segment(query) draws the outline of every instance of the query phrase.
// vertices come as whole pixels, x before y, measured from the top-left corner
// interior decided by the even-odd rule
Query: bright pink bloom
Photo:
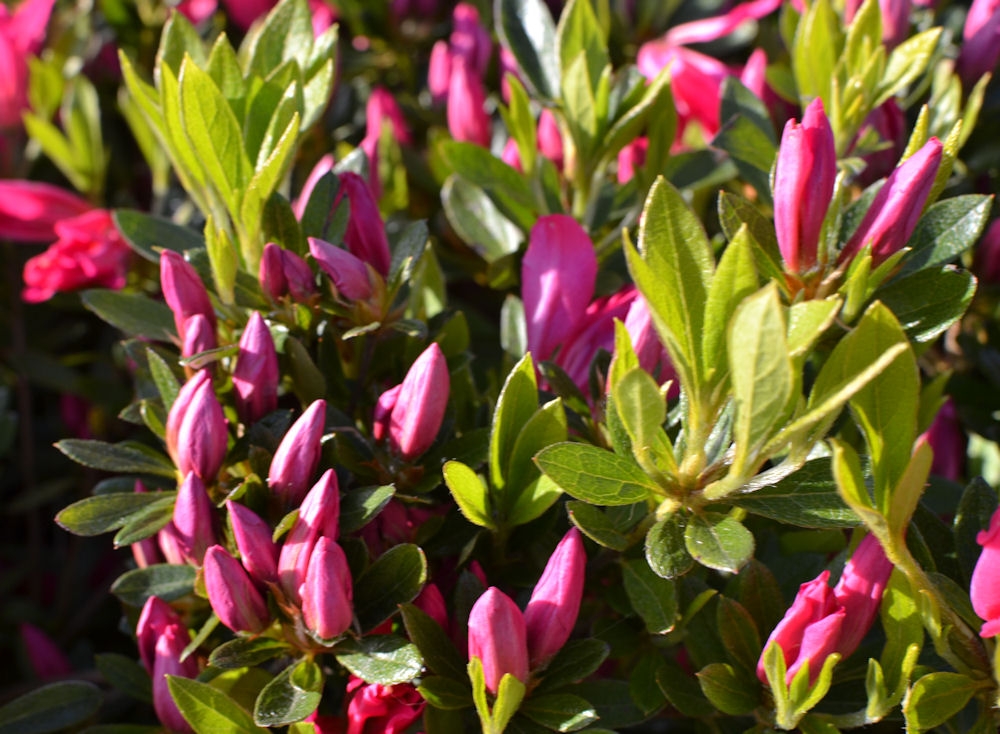
[[[20,242],[47,242],[61,237],[56,231],[56,225],[63,220],[71,220],[94,210],[88,202],[75,194],[50,184],[26,180],[0,180],[0,237]]]
[[[339,188],[334,204],[335,208],[344,195],[348,197],[350,210],[347,229],[344,236],[348,249],[354,256],[371,265],[383,277],[388,276],[391,263],[391,256],[383,221],[377,205],[367,184],[359,175],[351,172],[346,172],[339,175]]]
[[[488,148],[492,137],[491,120],[485,109],[486,91],[481,80],[466,60],[459,55],[452,59],[446,114],[448,129],[453,138],[458,141],[471,143]]]
[[[884,590],[893,569],[893,564],[889,561],[877,539],[869,534],[860,543],[846,564],[840,579],[832,591],[839,606],[845,610],[845,625],[839,640],[837,650],[845,658],[854,652],[870,628],[878,612]]]
[[[57,239],[46,251],[28,260],[24,268],[25,288],[21,296],[26,302],[35,303],[47,300],[56,293],[72,291],[87,287],[121,288],[125,285],[130,248],[121,237],[108,211],[103,209],[94,209],[78,216],[57,221],[53,226]]]
[[[213,331],[216,327],[216,318],[208,292],[198,273],[184,258],[181,254],[170,250],[162,250],[160,260],[160,274],[161,288],[165,299],[173,314],[178,335],[183,343],[185,336],[185,324],[190,317],[196,314],[202,314],[208,321]]]
[[[181,551],[187,563],[200,566],[203,562],[207,549],[216,543],[213,518],[214,509],[204,485],[194,472],[187,475],[178,489],[173,515],[173,524]]]
[[[630,285],[613,294],[597,299],[590,304],[574,325],[573,331],[564,343],[554,360],[566,373],[581,390],[585,391],[588,384],[591,364],[601,349],[610,353],[614,351],[614,320],[625,320],[638,291]]]
[[[412,460],[424,453],[433,443],[440,428],[448,402],[450,379],[446,360],[438,344],[433,342],[412,364],[400,386],[387,393],[394,395],[388,418],[388,438],[392,447],[406,460]],[[389,402],[380,398],[376,421],[380,433],[385,422],[384,412]]]
[[[272,539],[272,531],[265,521],[247,507],[236,502],[227,500],[226,504],[236,543],[243,565],[254,580],[261,583],[277,582],[278,578],[277,566],[278,556],[277,548]]]
[[[212,16],[217,11],[217,0],[183,0],[176,5],[176,10],[182,14],[195,25],[200,24]]]
[[[425,706],[424,700],[411,684],[405,683],[389,686],[373,683],[369,684],[352,675],[346,687],[348,699],[347,708],[348,729],[345,734],[403,734],[421,715]]]
[[[55,0],[24,0],[12,14],[6,5],[0,4],[0,131],[21,128],[21,112],[28,107],[29,70],[28,57],[38,54],[44,42],[46,29]]]
[[[196,657],[192,655],[181,663],[180,657],[183,651],[191,641],[189,633],[178,615],[168,604],[157,597],[150,597],[144,606],[139,619],[136,632],[140,655],[144,666],[152,679],[154,709],[161,723],[173,732],[192,732],[191,728],[178,710],[170,694],[166,679],[167,674],[194,679],[200,671]]]
[[[631,303],[624,321],[625,328],[628,332],[641,368],[663,383],[676,377],[674,370],[669,357],[655,329],[648,303],[642,295],[637,293],[635,298]]]
[[[312,553],[319,539],[324,536],[336,541],[339,531],[339,487],[335,471],[329,468],[309,492],[301,504],[299,515],[281,547],[277,567],[278,577],[287,597],[296,603],[300,600],[300,588],[304,582]]]
[[[972,574],[970,585],[971,602],[977,615],[986,621],[979,634],[985,638],[997,636],[1000,632],[1000,585],[997,581],[1000,570],[1000,508],[993,515],[988,529],[977,534],[976,541],[983,548]]]
[[[1000,57],[1000,0],[973,0],[966,18],[963,30],[963,43],[956,66],[957,71],[966,86],[970,88],[985,74],[994,70]]]
[[[367,265],[363,260],[348,251],[319,239],[310,237],[309,242],[310,252],[321,268],[331,279],[338,295],[345,301],[365,301],[372,296],[373,288]]]
[[[538,148],[541,154],[553,162],[557,169],[563,169],[564,157],[563,142],[558,122],[554,114],[549,109],[544,109],[539,116],[537,127],[537,140]]]
[[[535,668],[545,664],[561,649],[568,639],[576,623],[584,588],[586,556],[580,531],[574,526],[566,534],[549,559],[525,609],[524,616],[531,667]]]
[[[586,309],[593,295],[597,269],[597,261],[590,238],[580,225],[568,215],[548,215],[539,218],[531,231],[527,250],[522,263],[522,297],[526,314],[528,348],[536,360],[549,359],[553,353],[571,334],[574,326]]]
[[[186,383],[179,393],[168,415],[166,430],[167,449],[176,464],[181,475],[185,476],[192,471],[206,483],[213,484],[226,455],[228,434],[222,408],[215,394],[211,379],[207,371],[201,370]]]
[[[298,505],[307,490],[319,463],[322,437],[326,418],[326,401],[321,399],[313,402],[286,433],[273,456],[269,471],[268,480],[269,488],[288,506]]]
[[[449,45],[452,54],[465,59],[470,65],[473,72],[481,79],[485,74],[492,52],[492,40],[489,33],[481,23],[478,9],[470,3],[460,2],[455,7],[453,11],[453,30],[450,36]]]
[[[309,266],[300,256],[273,243],[268,243],[263,249],[258,277],[263,291],[274,301],[278,301],[288,295],[296,302],[306,302],[316,292],[315,277]]]
[[[236,365],[232,377],[233,384],[236,395],[236,408],[241,420],[247,424],[253,423],[277,408],[277,390],[280,377],[277,354],[270,330],[259,313],[254,310],[240,339]]]
[[[958,482],[964,474],[966,458],[966,436],[953,402],[949,397],[942,406],[925,435],[934,452],[931,473]]]
[[[350,627],[353,619],[352,599],[353,595],[352,580],[346,557],[341,547],[332,538],[324,536],[318,539],[310,557],[304,581],[299,590],[302,601],[303,620],[306,626],[322,640],[330,640],[340,636]]]
[[[473,606],[469,617],[468,658],[478,657],[482,663],[486,688],[495,695],[504,674],[511,674],[523,683],[527,683],[529,671],[527,640],[524,616],[513,600],[495,587],[491,587],[482,594]]]
[[[41,679],[56,678],[70,675],[73,670],[69,660],[56,643],[43,631],[35,625],[26,622],[19,625],[20,636],[30,665],[36,677]]]
[[[267,627],[269,620],[267,604],[242,565],[235,559],[220,545],[214,545],[207,550],[204,559],[204,578],[210,604],[221,622],[230,629],[237,632],[259,633]]]
[[[817,263],[817,252],[820,234],[833,192],[837,174],[837,159],[832,129],[820,99],[816,98],[807,108],[800,124],[792,119],[786,124],[778,153],[774,176],[774,217],[779,248],[789,271],[799,273],[812,269]]]
[[[942,145],[937,138],[932,137],[915,153],[903,163],[891,174],[877,194],[857,229],[843,249],[839,259],[841,263],[849,261],[866,245],[870,243],[873,261],[876,265],[906,245],[915,228],[931,190],[942,155]]]

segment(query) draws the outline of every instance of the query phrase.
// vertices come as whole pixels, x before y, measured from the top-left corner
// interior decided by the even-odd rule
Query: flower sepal
[[[525,684],[512,674],[506,672],[500,681],[495,698],[491,707],[487,697],[486,683],[481,658],[473,656],[467,666],[469,678],[472,684],[474,704],[481,723],[484,734],[502,734],[520,707],[527,690]]]
[[[814,683],[810,685],[810,661],[804,662],[790,682],[786,684],[787,667],[784,653],[779,643],[773,642],[768,647],[763,656],[764,670],[774,699],[775,727],[784,730],[794,730],[805,715],[824,698],[831,686],[834,668],[841,658],[839,652],[828,655],[822,663],[822,668]]]

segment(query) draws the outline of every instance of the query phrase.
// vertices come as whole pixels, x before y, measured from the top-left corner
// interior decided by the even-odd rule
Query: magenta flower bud
[[[523,683],[528,682],[529,666],[525,621],[521,611],[512,599],[495,587],[491,587],[479,597],[471,610],[468,623],[468,653],[470,660],[477,656],[482,663],[486,687],[491,693],[496,694],[501,680],[505,674],[510,674]]]
[[[365,301],[371,297],[373,290],[368,268],[363,261],[348,251],[318,239],[309,237],[310,251],[324,272],[331,278],[338,294],[346,301]]]
[[[911,6],[911,0],[879,0],[879,4],[882,18],[882,41],[890,51],[900,44],[907,37],[909,30],[909,18]]]
[[[807,107],[801,125],[794,120],[789,120],[784,129],[774,174],[774,219],[779,248],[789,271],[798,274],[811,269],[817,264],[817,252],[821,230],[832,197],[837,174],[837,158],[832,130],[820,99],[816,98]]]
[[[263,250],[259,272],[259,278],[263,291],[275,302],[289,294],[294,302],[304,303],[317,292],[314,275],[308,264],[298,255],[273,243],[268,243]]]
[[[635,288],[630,285],[611,295],[597,299],[589,305],[579,319],[573,326],[573,331],[563,342],[554,360],[583,392],[587,389],[591,363],[601,350],[612,352],[614,348],[615,320],[624,320],[637,294]]]
[[[597,260],[590,237],[571,216],[557,214],[540,217],[531,230],[528,247],[522,262],[522,295],[527,323],[527,335],[528,347],[536,361],[549,359],[557,347],[564,342],[586,310],[593,295],[597,271]]]
[[[801,585],[792,605],[772,633],[764,647],[765,652],[773,643],[778,643],[781,647],[787,668],[786,683],[790,683],[803,664],[809,663],[810,685],[815,681],[827,657],[836,652],[845,618],[845,610],[838,606],[832,590],[828,585],[829,571],[824,571],[815,579]],[[757,665],[757,676],[762,682],[767,683],[763,653]]]
[[[537,127],[537,140],[538,148],[541,154],[553,162],[557,169],[563,169],[564,157],[562,135],[555,115],[548,109],[544,109],[539,116]]]
[[[185,325],[189,317],[198,314],[203,315],[208,321],[212,331],[216,329],[216,317],[206,288],[195,270],[179,253],[169,250],[162,250],[160,259],[161,273],[160,272],[161,287],[165,300],[173,313],[178,334],[183,345],[185,341]]]
[[[519,172],[523,172],[523,167],[520,158],[520,153],[515,138],[509,138],[505,144],[500,157],[502,161]]]
[[[204,383],[211,384],[211,374],[205,371],[198,371],[181,387],[168,414],[165,430],[165,440],[167,450],[175,464],[179,463],[178,458],[179,448],[178,443],[181,424],[187,412],[191,406],[194,395]]]
[[[183,331],[184,335],[181,352],[182,357],[186,358],[218,347],[215,330],[204,315],[199,313],[188,317],[184,324]]]
[[[389,425],[389,440],[393,448],[407,461],[414,459],[424,453],[433,443],[441,426],[447,405],[450,387],[450,377],[445,357],[437,343],[433,343],[420,355],[407,372],[392,409]]]
[[[893,564],[889,561],[877,539],[869,534],[860,543],[846,565],[840,579],[832,591],[838,605],[845,610],[845,622],[837,648],[844,658],[854,652],[870,628],[878,612],[884,590],[893,569]]]
[[[328,469],[301,503],[299,514],[280,551],[277,568],[278,577],[287,597],[297,604],[300,600],[299,589],[304,582],[310,558],[319,538],[326,537],[336,541],[339,531],[339,512],[340,502],[338,481],[334,470]]]
[[[289,287],[284,270],[281,247],[274,243],[267,243],[262,251],[258,274],[259,282],[264,293],[273,301],[277,301],[289,293]]]
[[[641,368],[655,377],[659,373],[674,374],[666,351],[653,324],[651,312],[648,303],[641,294],[637,294],[630,306],[624,322],[624,326],[628,332]],[[661,383],[670,377],[659,374]]]
[[[195,473],[190,472],[178,489],[173,515],[173,524],[180,549],[186,561],[194,565],[202,565],[206,550],[217,542],[213,526],[214,509],[203,483]]]
[[[254,311],[249,320],[240,339],[236,364],[232,377],[233,385],[236,396],[236,408],[241,420],[247,424],[251,424],[277,408],[278,383],[280,378],[277,354],[271,332],[258,311]]]
[[[401,145],[409,145],[413,142],[409,126],[403,113],[395,99],[386,87],[378,86],[373,88],[366,104],[366,134],[360,145],[365,151],[369,159],[373,185],[377,180],[377,151],[378,143],[385,125],[389,125],[393,138]]]
[[[353,592],[352,581],[345,554],[339,545],[330,537],[322,537],[317,542],[309,560],[304,582],[300,588],[302,603],[303,620],[307,628],[322,640],[330,640],[340,636],[349,628],[353,619],[352,596]]]
[[[272,531],[265,521],[244,505],[228,500],[226,503],[237,547],[240,553],[243,565],[254,580],[262,583],[277,582],[278,578],[277,568],[278,550],[272,539]]]
[[[972,0],[963,29],[963,41],[956,66],[956,70],[963,82],[964,87],[970,88],[985,74],[994,70],[1000,57],[1000,3],[995,0]]]
[[[315,187],[318,183],[328,172],[332,171],[336,161],[333,154],[326,154],[320,158],[308,175],[303,187],[298,196],[292,203],[292,209],[297,219],[301,220]]]
[[[198,381],[188,399],[183,387],[168,415],[166,430],[168,452],[174,442],[173,458],[181,475],[185,476],[192,471],[209,484],[214,482],[225,458],[228,436],[225,418],[207,371],[202,370],[198,372],[205,375],[205,379],[199,380],[196,374],[185,386],[193,381]]]
[[[537,668],[547,663],[566,643],[576,623],[584,588],[586,557],[580,531],[574,526],[566,534],[549,559],[524,611],[524,616],[531,669]]]
[[[204,578],[210,604],[221,622],[235,632],[259,633],[268,626],[269,618],[266,602],[239,561],[235,560],[221,545],[214,545],[205,553],[204,564]]]
[[[452,54],[458,55],[465,59],[474,73],[480,78],[485,75],[492,52],[492,40],[489,33],[481,23],[478,9],[473,5],[463,2],[457,4],[453,11],[453,30],[450,36],[449,44]]]
[[[383,392],[377,400],[374,411],[372,431],[373,437],[376,441],[383,441],[389,434],[389,428],[393,410],[399,397],[400,392],[402,388],[402,383]]]
[[[983,235],[975,250],[973,269],[981,282],[996,285],[1000,284],[1000,218],[992,222]]]
[[[61,677],[70,675],[73,670],[69,660],[56,643],[41,628],[26,622],[19,625],[20,637],[30,665],[37,678],[44,679]]]
[[[953,402],[949,397],[942,406],[925,435],[934,453],[931,473],[958,482],[964,474],[967,450],[965,433]]]
[[[184,650],[191,641],[188,631],[181,625],[170,625],[165,628],[156,641],[153,666],[151,673],[154,710],[161,723],[172,732],[189,732],[193,731],[177,707],[169,691],[167,676],[177,676],[187,678],[194,678],[199,674],[197,662],[193,656],[187,658],[183,663],[180,659]]]
[[[867,244],[871,244],[873,263],[877,265],[906,245],[915,228],[931,190],[942,155],[942,145],[937,138],[932,137],[920,149],[893,171],[876,196],[857,229],[843,249],[839,259],[840,264],[849,261]]]
[[[997,582],[997,578],[1000,573],[1000,508],[992,516],[988,529],[978,533],[976,541],[983,548],[972,574],[970,585],[970,595],[973,608],[977,615],[986,621],[979,634],[985,638],[994,637],[1000,634],[1000,586]]]
[[[340,185],[334,207],[346,195],[349,201],[349,217],[344,239],[351,254],[370,265],[383,277],[388,276],[391,263],[391,256],[383,221],[376,202],[366,182],[356,173],[346,172],[339,175]]]
[[[434,104],[441,104],[446,102],[448,98],[452,69],[452,53],[446,41],[440,40],[433,45],[429,60],[427,84]]]
[[[455,56],[452,61],[446,112],[448,129],[453,138],[458,141],[472,143],[489,149],[492,134],[490,118],[485,109],[486,92],[482,82],[466,60],[460,56]]]
[[[153,536],[131,544],[130,548],[137,566],[142,568],[164,562],[164,558],[157,540],[157,536]],[[134,486],[135,493],[144,493],[148,491],[142,482],[137,480]]]
[[[626,184],[634,178],[636,171],[644,167],[648,151],[649,141],[645,136],[633,140],[622,148],[618,155],[617,179],[620,184]]]
[[[148,672],[152,671],[155,655],[156,640],[168,626],[183,626],[181,618],[169,604],[158,597],[151,596],[146,601],[141,611],[136,630],[137,643],[141,661]]]
[[[309,407],[290,428],[283,438],[276,451],[272,460],[268,477],[268,484],[272,491],[288,506],[298,505],[305,494],[319,463],[322,437],[326,418],[326,401],[321,399],[313,402]]]

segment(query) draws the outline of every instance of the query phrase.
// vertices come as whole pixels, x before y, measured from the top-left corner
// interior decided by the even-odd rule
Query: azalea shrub
[[[0,679],[0,732],[289,732],[293,734],[627,732],[997,731],[1000,684],[999,369],[1000,222],[994,213],[1000,10],[992,0],[747,0],[583,0],[158,2],[24,0],[0,6],[0,217],[9,339],[0,394],[0,483],[9,497],[0,571],[10,668]]]

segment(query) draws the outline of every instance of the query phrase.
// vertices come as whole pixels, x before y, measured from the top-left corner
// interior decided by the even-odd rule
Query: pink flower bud
[[[394,449],[406,460],[412,460],[424,453],[433,443],[441,426],[447,405],[450,386],[450,378],[446,360],[438,344],[434,342],[420,355],[407,372],[392,409],[389,424],[389,440]]]
[[[292,204],[293,212],[297,219],[301,220],[304,215],[306,208],[316,186],[321,179],[334,168],[335,160],[333,154],[326,154],[319,159],[310,172],[298,196]]]
[[[326,537],[336,541],[339,531],[339,512],[340,502],[338,481],[334,470],[328,469],[301,503],[299,514],[280,551],[277,568],[278,577],[287,597],[296,603],[300,600],[299,589],[304,582],[310,558],[320,537]]]
[[[178,467],[180,474],[184,476],[193,471],[208,484],[214,482],[225,458],[228,436],[225,418],[213,388],[210,376],[207,371],[202,370],[189,380],[179,393],[169,414],[166,429],[167,448]],[[186,389],[194,382],[190,393]]]
[[[975,250],[973,269],[981,282],[996,285],[1000,284],[1000,218],[992,222],[983,235]]]
[[[560,366],[581,390],[586,391],[588,383],[591,363],[601,350],[612,352],[614,348],[614,320],[624,320],[637,293],[634,287],[630,285],[609,296],[597,299],[587,307],[583,314],[574,325],[573,332],[565,339],[554,361]]]
[[[882,18],[882,38],[887,50],[892,50],[907,38],[909,30],[909,16],[911,8],[911,0],[879,0],[879,4]]]
[[[854,652],[870,628],[878,612],[884,590],[894,566],[887,558],[878,540],[869,534],[860,543],[846,565],[840,579],[834,588],[833,593],[838,605],[845,610],[845,622],[837,648],[844,658]]]
[[[366,134],[360,145],[365,151],[369,159],[372,177],[377,180],[377,151],[378,143],[385,125],[389,125],[393,138],[401,145],[409,145],[413,142],[409,126],[403,113],[392,94],[384,87],[378,86],[373,88],[366,104]]]
[[[1000,3],[996,0],[972,0],[963,30],[963,41],[956,67],[956,71],[962,79],[964,86],[970,88],[985,74],[994,70],[1000,57]]]
[[[641,294],[637,294],[630,306],[624,322],[625,327],[628,332],[641,368],[655,377],[662,383],[674,376],[673,368],[668,355],[655,329],[648,303]]]
[[[313,402],[285,434],[272,459],[268,477],[268,484],[272,491],[288,506],[297,505],[305,494],[319,463],[322,437],[326,418],[326,401],[321,399]]]
[[[346,172],[339,175],[340,184],[334,206],[346,195],[349,201],[349,217],[344,239],[351,254],[370,265],[383,277],[388,276],[391,263],[391,257],[383,221],[377,205],[367,184],[359,175],[351,172]]]
[[[496,695],[501,680],[505,674],[510,674],[523,683],[528,682],[529,668],[525,621],[521,611],[512,599],[495,587],[491,587],[482,594],[473,606],[469,616],[468,653],[470,660],[477,656],[482,662],[486,688]]]
[[[308,301],[311,296],[317,292],[314,275],[308,264],[298,255],[273,243],[268,243],[263,249],[259,273],[259,278],[263,291],[275,302],[288,295],[296,302],[302,303]]]
[[[964,474],[967,449],[966,436],[952,399],[948,398],[942,406],[925,435],[934,452],[931,473],[958,482]]]
[[[274,243],[267,243],[262,251],[258,274],[258,279],[265,294],[273,301],[277,301],[288,294],[289,289],[282,259],[282,248]]]
[[[827,657],[836,652],[842,627],[845,623],[845,610],[838,605],[831,589],[828,585],[829,571],[824,571],[815,579],[801,585],[792,605],[772,633],[764,647],[765,652],[773,643],[778,643],[781,647],[787,668],[786,683],[790,683],[803,664],[809,663],[810,684],[815,681]],[[757,667],[758,678],[763,682],[767,682],[762,655]]]
[[[195,656],[190,656],[182,663],[179,656],[191,641],[190,636],[176,612],[165,602],[157,597],[149,597],[144,605],[138,621],[136,632],[140,656],[144,666],[152,679],[153,688],[154,708],[160,721],[171,730],[177,732],[191,732],[190,728],[177,709],[170,695],[165,676],[169,674],[187,678],[195,678],[200,670]]]
[[[970,584],[970,594],[973,608],[978,616],[986,621],[979,634],[985,638],[994,637],[1000,634],[1000,583],[996,583],[1000,569],[1000,508],[993,515],[988,529],[977,534],[976,542],[983,548],[973,572]]]
[[[310,252],[321,268],[331,278],[338,294],[346,301],[364,301],[370,298],[373,292],[371,280],[365,262],[349,252],[319,239],[309,237]]]
[[[537,138],[538,148],[542,155],[551,160],[557,169],[563,169],[564,157],[563,144],[561,132],[555,116],[549,109],[544,109],[539,116],[537,127]]]
[[[488,148],[492,137],[491,120],[485,109],[486,92],[482,82],[465,59],[457,55],[452,61],[446,112],[448,129],[453,138],[458,141],[471,143]]]
[[[152,671],[155,654],[156,640],[167,626],[183,626],[180,616],[169,604],[158,597],[152,596],[146,600],[141,611],[136,630],[137,643],[141,660],[148,673]]]
[[[164,562],[164,558],[157,541],[157,536],[153,536],[131,544],[130,548],[137,566],[141,568]],[[137,493],[144,493],[148,491],[141,481],[136,480],[133,490]]]
[[[374,411],[372,431],[373,437],[376,441],[383,441],[389,434],[389,428],[393,409],[399,397],[400,392],[402,388],[402,383],[383,392],[377,400]]]
[[[43,631],[35,625],[28,623],[21,623],[19,627],[20,635],[29,663],[36,677],[41,679],[56,678],[71,675],[72,667],[68,659],[56,643]]]
[[[241,556],[243,565],[254,580],[262,583],[277,582],[278,577],[277,568],[278,550],[272,539],[271,527],[255,513],[244,505],[231,501],[226,501],[235,540]]]
[[[195,270],[179,253],[169,250],[162,250],[160,260],[161,271],[160,276],[161,286],[165,300],[173,312],[177,332],[183,344],[185,340],[185,324],[190,316],[201,313],[208,321],[214,333],[216,326],[216,317],[206,288]]]
[[[304,582],[300,588],[303,617],[306,627],[315,633],[320,639],[328,640],[341,636],[350,626],[353,618],[352,597],[353,592],[352,581],[345,554],[341,548],[332,538],[322,537],[317,542],[310,558]]]
[[[509,138],[505,144],[500,157],[502,161],[519,172],[523,172],[523,167],[520,158],[520,153],[518,148],[517,141],[513,138]]]
[[[277,354],[270,331],[259,312],[254,310],[240,339],[236,365],[232,377],[233,385],[236,396],[236,408],[241,420],[247,424],[251,424],[277,408],[277,384],[280,378]]]
[[[574,526],[564,537],[550,557],[525,609],[524,616],[531,667],[536,668],[548,662],[567,641],[576,623],[584,588],[586,557],[580,532]]]
[[[233,631],[242,632],[258,633],[268,626],[269,618],[266,602],[251,580],[243,566],[220,545],[214,545],[205,553],[204,564],[204,578],[210,604],[221,622]]]
[[[46,29],[55,0],[26,0],[12,13],[5,8],[0,18],[0,112],[0,134],[5,130],[20,130],[22,123],[21,114],[28,106],[30,77],[28,57],[38,54],[45,39]]]
[[[195,473],[190,472],[178,489],[173,515],[173,524],[180,549],[186,561],[194,565],[201,565],[206,551],[216,540],[213,524],[214,509],[202,482]]]
[[[590,237],[571,216],[557,214],[540,217],[531,230],[528,247],[522,263],[522,295],[527,323],[527,335],[528,347],[536,361],[549,359],[555,350],[569,335],[586,310],[593,295],[597,271],[597,260]]]
[[[429,60],[427,84],[434,104],[440,104],[447,101],[451,79],[452,54],[446,41],[440,40],[433,45]]]
[[[644,136],[633,140],[622,148],[618,155],[618,162],[617,179],[620,184],[625,184],[632,180],[637,170],[644,167],[647,155],[649,143],[648,138]]]
[[[182,357],[186,358],[213,349],[218,346],[214,329],[206,317],[202,314],[194,314],[185,320],[183,331],[184,335],[181,352]]]
[[[841,263],[849,261],[867,244],[871,243],[873,263],[878,264],[906,245],[915,228],[931,190],[942,155],[942,145],[937,138],[932,137],[915,153],[903,163],[891,174],[877,194],[859,226],[842,251],[839,259]]]
[[[449,43],[452,53],[465,59],[475,74],[481,78],[485,75],[492,52],[492,40],[489,33],[481,23],[478,9],[473,4],[461,2],[457,4],[453,11],[453,30],[450,36]]]
[[[816,98],[807,108],[801,124],[791,120],[785,126],[778,154],[774,177],[774,218],[779,247],[789,272],[800,273],[812,269],[817,263],[817,251],[821,229],[832,197],[837,174],[837,159],[833,134],[820,99]]]
[[[414,599],[413,604],[429,616],[446,632],[449,628],[449,624],[447,606],[439,588],[435,583],[427,583],[418,596]]]

